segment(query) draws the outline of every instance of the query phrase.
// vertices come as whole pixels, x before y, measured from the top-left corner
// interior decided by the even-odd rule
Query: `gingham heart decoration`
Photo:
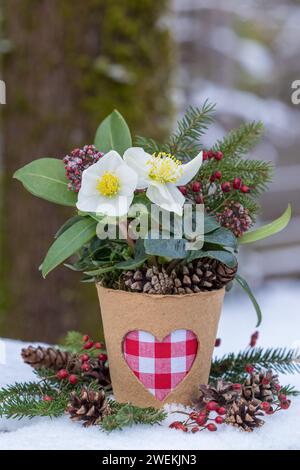
[[[180,329],[172,332],[161,341],[159,341],[151,334],[147,332],[139,330],[131,331],[125,336],[123,344],[123,351],[124,357],[129,367],[135,375],[148,391],[161,401],[185,378],[192,366],[196,356],[198,348],[198,342],[197,338],[193,332],[185,329]]]

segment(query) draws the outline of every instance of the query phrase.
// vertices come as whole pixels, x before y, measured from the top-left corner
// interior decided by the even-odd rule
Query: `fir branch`
[[[110,402],[113,412],[112,414],[104,418],[101,424],[102,429],[109,432],[116,429],[122,429],[125,427],[131,426],[135,424],[145,424],[152,425],[161,423],[166,417],[167,413],[163,410],[151,408],[140,408],[127,403],[128,404],[121,404],[111,401]]]
[[[201,147],[199,141],[200,139],[207,129],[209,124],[213,121],[212,114],[215,108],[215,105],[205,101],[204,105],[200,108],[189,107],[183,118],[178,123],[178,129],[170,138],[167,144],[167,152],[168,152],[174,155],[179,159],[183,161],[189,161],[200,151]]]
[[[1,404],[5,401],[13,397],[18,396],[43,396],[47,394],[51,391],[51,387],[46,383],[30,382],[25,382],[23,383],[16,383],[0,389],[0,410],[1,408]]]
[[[152,154],[156,152],[164,151],[164,145],[157,143],[154,139],[141,136],[136,136],[134,140],[134,145],[138,147],[142,147],[147,153]]]
[[[82,338],[83,336],[80,332],[74,331],[69,331],[64,339],[63,338],[62,345],[65,350],[75,354],[81,351],[83,346],[83,342]]]
[[[234,158],[239,157],[248,153],[257,143],[261,137],[264,129],[262,122],[255,122],[247,123],[242,125],[237,129],[232,130],[223,140],[218,140],[216,144],[213,149],[214,151],[221,150],[224,156],[230,158]]]
[[[271,368],[273,371],[284,374],[293,373],[300,373],[300,355],[299,350],[282,348],[269,348],[264,350],[263,348],[250,348],[237,354],[233,353],[229,353],[221,358],[215,358],[212,363],[210,375],[211,380],[214,380],[220,377],[235,382],[241,382],[247,375],[245,368],[247,364],[251,364],[257,368]]]
[[[300,395],[300,391],[296,390],[294,386],[290,385],[285,385],[287,386],[284,386],[280,389],[280,393],[285,395],[288,396],[298,396]]]

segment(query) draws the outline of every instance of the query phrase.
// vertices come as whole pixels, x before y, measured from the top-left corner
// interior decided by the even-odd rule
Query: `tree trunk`
[[[12,179],[14,171],[32,160],[43,156],[62,157],[72,149],[92,141],[95,128],[99,121],[116,106],[126,117],[129,110],[129,123],[136,126],[141,133],[151,123],[154,128],[153,136],[164,134],[164,129],[153,124],[158,113],[165,121],[169,114],[168,78],[170,70],[168,66],[168,34],[156,29],[156,20],[165,8],[165,4],[151,8],[151,3],[137,0],[107,2],[103,0],[86,0],[82,2],[67,0],[6,0],[6,34],[13,46],[4,63],[4,78],[7,88],[7,103],[4,110],[4,143],[3,228],[4,238],[2,246],[1,272],[2,308],[5,315],[0,334],[25,340],[56,341],[69,329],[83,329],[91,331],[99,325],[99,310],[94,286],[79,283],[79,275],[60,267],[44,281],[38,269],[56,231],[71,211],[42,201],[28,194],[18,182]],[[163,55],[161,59],[158,50],[142,50],[150,43],[161,42]],[[142,44],[136,43],[139,36]],[[141,115],[148,106],[148,112]]]

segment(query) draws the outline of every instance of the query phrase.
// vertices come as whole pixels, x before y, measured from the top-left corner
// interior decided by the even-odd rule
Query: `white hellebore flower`
[[[134,147],[126,150],[123,157],[126,164],[132,168],[138,175],[138,180],[137,189],[147,189],[146,196],[154,203],[167,211],[182,215],[182,208],[184,204],[185,198],[178,188],[178,186],[184,186],[194,177],[201,167],[202,161],[202,152],[187,164],[183,164],[171,155],[163,152],[152,155],[146,153],[142,148]]]
[[[137,186],[137,174],[124,161],[116,151],[111,151],[106,154],[96,163],[92,165],[83,172],[82,177],[81,189],[78,194],[77,208],[81,211],[88,212],[101,213],[110,216],[121,216],[127,213],[133,199],[134,193]]]

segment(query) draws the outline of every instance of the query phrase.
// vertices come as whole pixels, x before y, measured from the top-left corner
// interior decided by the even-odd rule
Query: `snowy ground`
[[[223,424],[216,433],[203,432],[194,435],[168,429],[168,424],[177,417],[173,414],[160,426],[142,426],[106,434],[97,428],[83,429],[80,424],[74,424],[66,416],[52,420],[44,418],[19,421],[0,419],[0,449],[146,449],[261,449],[300,449],[300,397],[293,399],[290,409],[267,418],[266,423],[262,428],[252,433],[244,433]],[[263,325],[259,328],[260,333],[259,346],[277,346],[300,347],[300,283],[278,284],[274,283],[256,293],[264,314]],[[228,296],[220,324],[218,336],[222,338],[222,345],[215,350],[218,355],[231,351],[238,351],[247,345],[250,333],[255,329],[255,315],[247,297],[236,295]],[[24,343],[7,340],[0,344],[0,386],[17,381],[32,379],[31,368],[21,363],[19,352]],[[281,384],[291,383],[300,389],[300,375],[298,376],[281,376]],[[3,357],[6,350],[7,362]],[[170,409],[177,409],[174,404]]]

